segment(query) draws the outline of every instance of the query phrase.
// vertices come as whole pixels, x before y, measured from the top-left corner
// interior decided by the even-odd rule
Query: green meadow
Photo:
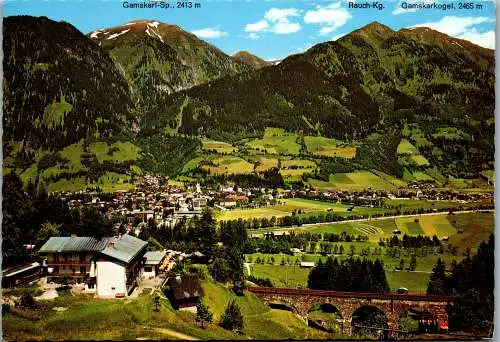
[[[475,253],[481,242],[488,239],[489,235],[494,232],[494,218],[492,213],[477,212],[475,213],[465,213],[429,215],[416,215],[412,217],[372,220],[361,222],[342,222],[284,229],[278,229],[273,231],[286,231],[320,233],[334,233],[339,234],[343,232],[352,235],[366,234],[370,239],[365,242],[330,242],[339,248],[337,254],[330,255],[341,260],[351,257],[351,246],[354,246],[354,257],[382,260],[390,288],[394,290],[400,287],[406,287],[412,292],[421,293],[426,291],[428,281],[432,270],[438,258],[444,260],[448,268],[454,260],[458,262],[465,257],[467,250]],[[320,249],[318,242],[314,253],[305,253],[292,255],[255,253],[246,255],[247,262],[252,262],[250,269],[251,274],[257,277],[268,278],[278,287],[306,287],[309,269],[300,268],[298,264],[302,261],[312,261],[316,262],[320,259],[326,261],[327,256],[319,255]],[[381,247],[378,242],[382,239],[392,238],[394,229],[398,229],[403,233],[399,236],[400,240],[403,234],[431,236],[435,234],[441,238],[447,236],[450,240],[443,242],[444,251],[440,251],[439,247],[427,247],[425,254],[417,253],[417,265],[415,271],[401,270],[397,269],[402,259],[406,268],[410,263],[413,250],[401,250],[392,256],[388,247]],[[362,255],[362,250],[368,250],[368,255]],[[339,253],[341,245],[344,249],[343,254]],[[451,252],[451,246],[455,246],[456,250]],[[310,245],[304,246],[308,252]]]

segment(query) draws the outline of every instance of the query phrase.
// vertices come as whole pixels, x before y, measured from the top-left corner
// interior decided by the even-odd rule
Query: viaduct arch
[[[344,335],[349,336],[352,334],[352,318],[355,311],[360,308],[367,306],[377,308],[386,315],[389,332],[389,337],[394,337],[394,333],[398,328],[399,317],[405,314],[409,309],[418,308],[439,315],[447,320],[446,306],[455,301],[455,296],[414,295],[408,294],[347,292],[300,289],[256,287],[249,287],[248,290],[257,296],[266,304],[279,303],[285,303],[291,307],[293,311],[305,320],[307,320],[310,309],[315,304],[330,304],[336,307],[339,311],[342,318],[342,330]]]

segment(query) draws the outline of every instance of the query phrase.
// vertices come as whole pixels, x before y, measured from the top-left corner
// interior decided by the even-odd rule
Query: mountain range
[[[232,57],[250,66],[255,69],[259,69],[266,66],[273,65],[273,63],[264,60],[255,55],[252,54],[246,51],[238,51],[232,55]]]
[[[233,75],[250,69],[246,64],[225,54],[218,49],[176,26],[148,20],[136,20],[117,27],[90,32],[87,36],[96,43],[113,58],[118,69],[127,80],[131,88],[132,96],[139,109],[144,112],[150,110],[150,104],[158,102],[167,95],[182,90],[228,75]]]
[[[290,56],[277,63],[269,63],[245,51],[230,56],[177,26],[146,20],[136,20],[117,27],[97,30],[84,35],[70,24],[41,17],[4,17],[4,145],[5,167],[25,174],[25,178],[38,181],[42,171],[53,176],[54,170],[40,169],[40,161],[50,155],[49,168],[58,168],[56,173],[68,176],[69,155],[60,153],[77,144],[83,167],[73,169],[75,177],[91,177],[94,182],[110,172],[130,174],[134,166],[149,172],[158,163],[175,163],[167,174],[174,175],[200,150],[199,137],[233,142],[252,136],[261,136],[266,127],[276,127],[300,134],[332,138],[358,146],[358,154],[353,161],[334,159],[336,163],[376,169],[401,177],[407,166],[396,151],[403,138],[411,142],[442,176],[471,177],[484,170],[493,168],[494,140],[494,51],[470,43],[427,28],[393,30],[379,23],[369,24],[337,40],[318,44],[301,54]],[[136,147],[130,157],[115,158],[113,152],[125,143]],[[105,146],[107,158],[99,155],[97,146]]]

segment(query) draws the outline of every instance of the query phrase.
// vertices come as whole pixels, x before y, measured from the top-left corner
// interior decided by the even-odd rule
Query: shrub
[[[243,331],[243,326],[244,324],[242,315],[240,309],[234,300],[229,303],[220,319],[220,325],[222,328],[240,333]]]
[[[32,309],[37,307],[37,304],[33,296],[29,293],[25,293],[21,296],[20,301],[20,306],[23,308],[28,309]]]
[[[272,281],[268,278],[259,278],[252,275],[251,275],[247,277],[248,280],[260,286],[269,287],[273,287],[273,285]]]

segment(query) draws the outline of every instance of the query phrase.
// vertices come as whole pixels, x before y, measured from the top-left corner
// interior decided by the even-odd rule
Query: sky
[[[395,30],[406,27],[427,26],[455,37],[468,40],[484,47],[495,49],[495,2],[491,0],[478,0],[470,1],[477,7],[459,9],[459,0],[386,0],[382,1],[344,0],[192,0],[192,8],[178,8],[177,4],[183,2],[175,0],[163,0],[171,8],[126,8],[126,4],[137,3],[153,4],[156,0],[3,0],[3,16],[21,15],[44,16],[57,21],[65,21],[71,23],[83,33],[124,24],[132,20],[141,19],[149,19],[177,25],[219,48],[229,55],[240,50],[246,50],[266,60],[278,60],[292,54],[303,52],[318,43],[337,39],[350,32],[372,22],[377,21]],[[411,9],[402,7],[406,5],[420,4],[441,6],[453,4],[454,8]],[[372,5],[375,1],[384,8],[353,8],[365,4]],[[194,8],[197,2],[200,8]]]

